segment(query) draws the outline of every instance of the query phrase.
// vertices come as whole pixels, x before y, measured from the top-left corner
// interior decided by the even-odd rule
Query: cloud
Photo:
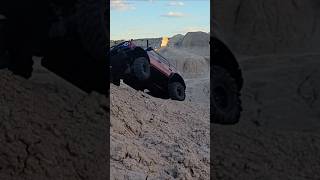
[[[168,4],[168,5],[173,6],[184,6],[184,3],[181,1],[170,1]]]
[[[133,5],[129,3],[125,0],[111,0],[111,2],[110,6],[112,10],[125,11],[132,10],[136,9]]]
[[[169,12],[166,14],[164,14],[160,16],[167,17],[171,17],[175,18],[180,17],[185,17],[186,15],[182,13],[178,12]]]

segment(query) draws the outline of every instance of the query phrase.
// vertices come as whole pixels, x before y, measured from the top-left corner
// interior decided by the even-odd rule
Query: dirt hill
[[[176,48],[164,47],[159,50],[159,53],[171,62],[182,74],[185,78],[191,78],[208,77],[209,75],[209,64],[205,57],[190,52],[184,49]]]
[[[200,32],[188,32],[184,37],[182,40],[181,45],[181,47],[187,48],[200,47],[209,47],[210,35],[208,33],[202,32],[198,31]]]
[[[187,87],[186,94],[187,96],[184,102],[175,101],[168,99],[161,99],[153,97],[141,91],[137,91],[122,83],[120,87],[111,85],[111,175],[111,179],[190,179],[209,179],[209,148],[210,144],[209,101],[209,57],[204,57],[193,52],[201,52],[197,51],[191,52],[187,50],[194,48],[200,48],[199,42],[193,43],[198,40],[191,38],[199,33],[191,33],[186,39],[185,44],[189,43],[190,47],[186,48],[181,47],[185,36],[179,35],[170,38],[168,47],[159,48],[159,53],[168,59],[182,74],[185,79]],[[140,44],[146,43],[146,39],[139,40]],[[160,45],[161,38],[159,42],[151,41],[151,45],[156,42]]]
[[[178,34],[174,36],[170,38],[169,37],[169,42],[168,46],[171,47],[181,47],[181,44],[184,37],[184,35],[180,34]]]
[[[187,93],[187,100],[183,102],[155,98],[145,93],[133,89],[123,84],[119,87],[111,85],[111,179],[209,179],[209,126],[209,110],[208,102],[203,102],[198,97],[194,97],[191,93]],[[194,86],[191,82],[187,82],[188,87]],[[209,94],[205,93],[203,99]],[[194,101],[194,99],[199,99],[199,101]]]
[[[106,131],[107,123],[106,119],[109,114],[107,100],[104,96],[94,93],[87,95],[46,70],[37,65],[32,80],[27,80],[13,75],[9,72],[5,70],[0,70],[0,140],[1,144],[0,153],[0,179],[92,179],[107,179],[108,175],[106,170],[107,166],[106,150]]]

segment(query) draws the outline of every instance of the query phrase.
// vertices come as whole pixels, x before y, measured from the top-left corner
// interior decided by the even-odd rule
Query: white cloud
[[[111,2],[110,6],[112,10],[116,10],[123,11],[132,10],[136,9],[133,5],[129,3],[125,0],[111,0]]]
[[[162,16],[167,17],[182,17],[187,16],[185,14],[178,12],[168,12],[167,14],[163,14]]]
[[[168,5],[173,6],[184,6],[184,3],[181,1],[170,1],[168,4]]]

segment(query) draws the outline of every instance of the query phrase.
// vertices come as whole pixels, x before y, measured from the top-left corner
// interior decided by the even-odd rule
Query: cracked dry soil
[[[106,170],[108,161],[107,156],[107,139],[108,135],[106,130],[107,124],[108,108],[107,100],[104,96],[94,93],[88,95],[83,93],[47,71],[43,69],[36,69],[31,80],[27,80],[13,75],[9,72],[5,70],[0,70],[0,179],[6,180],[17,179],[107,179],[108,175]]]
[[[189,97],[183,102],[155,98],[145,93],[133,89],[123,84],[119,87],[111,85],[111,127],[110,131],[111,147],[110,151],[111,159],[111,179],[115,180],[152,179],[209,179],[210,138],[209,109],[208,101],[194,101],[188,92]],[[193,84],[188,81],[187,84]]]

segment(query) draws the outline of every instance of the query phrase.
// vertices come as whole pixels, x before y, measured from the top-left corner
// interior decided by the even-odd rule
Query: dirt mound
[[[33,80],[26,80],[16,76],[5,70],[0,71],[0,135],[1,148],[0,149],[0,179],[107,179],[108,175],[106,170],[107,166],[106,151],[107,153],[106,136],[106,132],[108,111],[107,102],[105,97],[95,93],[88,95],[83,93],[64,81],[48,72],[44,69],[35,69]]]
[[[126,85],[118,87],[111,85],[111,179],[190,179],[209,179],[209,111],[208,104],[202,103],[195,103],[187,101],[181,102],[155,98],[143,92],[134,90]]]
[[[185,36],[181,34],[177,34],[170,38],[169,39],[168,47],[181,47],[181,44],[184,37]]]
[[[205,58],[205,57],[192,53],[188,52],[188,51],[183,49],[177,48],[164,47],[159,50],[159,53],[171,62],[178,70],[178,71],[182,73],[183,77],[188,78],[203,77],[207,77],[209,73],[209,66],[208,62]]]
[[[208,33],[202,32],[198,31],[200,32],[189,32],[181,39],[175,38],[179,41],[175,43],[177,45],[173,47],[175,47],[196,55],[207,57],[209,60],[210,54],[210,46],[209,44],[210,36]]]
[[[202,32],[198,31],[200,32],[188,32],[184,37],[181,43],[181,47],[185,48],[202,47],[209,47],[210,35],[208,33]]]
[[[318,97],[320,90],[320,83],[318,80],[320,77],[319,64],[320,54],[303,54],[299,56],[279,56],[275,55],[255,57],[248,57],[239,59],[242,68],[245,81],[242,93],[243,111],[240,123],[234,126],[214,126],[213,143],[210,150],[214,152],[212,159],[214,172],[213,175],[214,179],[258,179],[262,177],[269,179],[319,179],[320,175],[318,159],[320,158],[320,143],[319,138],[320,134],[319,130],[320,126],[320,101]]]
[[[281,53],[294,53],[315,52],[319,51],[320,29],[320,3],[316,0],[295,1],[289,0],[284,0],[280,1],[276,0],[260,1],[252,0],[242,1],[226,0],[224,1],[215,1],[214,8],[214,16],[220,25],[221,30],[225,36],[225,38],[236,52],[242,54],[249,54],[254,55],[258,54]]]

